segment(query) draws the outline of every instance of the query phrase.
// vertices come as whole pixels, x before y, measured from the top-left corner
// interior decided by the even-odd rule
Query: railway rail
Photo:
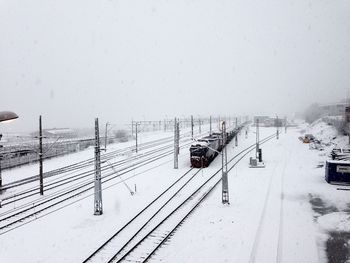
[[[71,185],[67,188],[63,190],[60,190],[43,198],[40,198],[34,201],[29,202],[9,211],[6,211],[0,214],[0,235],[7,232],[19,224],[25,224],[26,220],[34,217],[43,212],[68,200],[81,195],[94,188],[93,183],[94,182],[93,178],[89,178],[89,179],[79,182],[75,185]],[[128,165],[118,170],[114,169],[115,165],[103,168],[102,180],[102,184],[108,182],[136,169],[156,161],[169,155],[173,154],[173,149],[171,150],[167,150],[150,156],[148,155],[142,155],[143,157],[139,162]],[[186,143],[180,147],[187,147],[190,143]]]
[[[44,179],[65,173],[75,171],[88,166],[92,166],[94,162],[94,158],[90,158],[85,160],[52,170],[43,174]],[[114,158],[117,156],[122,156],[131,153],[135,150],[135,146],[130,146],[124,149],[120,149],[110,152],[101,155],[101,161],[109,160]],[[39,174],[34,176],[28,177],[23,179],[8,183],[3,185],[1,189],[3,191],[23,185],[33,182],[37,181],[39,178]],[[173,142],[173,137],[168,137],[160,139],[140,144],[139,146],[139,150],[144,150],[152,148],[163,144],[169,142]],[[190,133],[185,133],[179,138],[185,138]]]
[[[89,170],[70,175],[71,174],[67,174],[61,178],[54,181],[47,182],[45,185],[45,192],[65,185],[71,184],[71,183],[81,179],[88,178],[90,181],[94,178],[90,177],[94,174],[94,168],[89,169]],[[168,149],[172,145],[168,145],[149,151],[142,154],[111,163],[107,161],[111,159],[103,159],[102,164],[101,171],[109,170],[111,167],[116,168],[121,166],[126,165],[130,162],[142,160],[145,156],[153,156],[154,154],[161,153]],[[33,187],[8,196],[3,198],[1,202],[1,206],[6,206],[10,204],[14,203],[32,196],[36,196],[39,191],[39,186]],[[83,168],[89,168],[88,166]],[[77,173],[80,169],[77,169]],[[108,162],[108,164],[103,164]]]
[[[93,189],[93,178],[84,179],[79,182],[72,184],[83,177],[87,177],[93,175],[94,171],[92,170],[88,173],[78,174],[79,178],[72,178],[59,180],[60,182],[65,181],[65,182],[58,185],[56,181],[56,186],[47,185],[46,192],[62,185],[69,184],[69,188],[61,189],[54,193],[29,201],[14,208],[0,213],[0,234],[6,233],[12,229],[25,224],[30,218],[35,217],[42,212],[60,204],[68,200],[81,195],[88,191]],[[172,154],[173,152],[173,145],[169,144],[160,148],[136,155],[136,156],[112,163],[106,159],[102,161],[103,163],[108,162],[108,166],[104,166],[102,169],[102,183],[105,183],[115,179],[127,173],[135,170]],[[3,198],[2,205],[6,206],[37,194],[33,193],[39,188],[35,187],[21,192],[14,195],[9,198]],[[161,145],[168,142],[170,137],[150,142],[145,144],[143,149],[145,149]],[[189,133],[183,133],[181,143],[184,143],[181,148],[188,146],[190,144],[190,140],[187,135]],[[172,150],[167,150],[170,145]],[[113,153],[109,153],[111,156]],[[120,166],[122,164],[125,166]]]
[[[88,159],[71,165],[48,172],[47,174],[52,174],[48,177],[55,175],[60,175],[61,179],[57,179],[54,181],[45,182],[45,191],[54,189],[61,186],[70,184],[80,178],[86,178],[94,174],[93,159]],[[146,155],[154,154],[156,151],[160,152],[172,146],[172,138],[168,137],[161,139],[146,143],[140,146],[140,150],[144,150],[163,145],[169,142],[169,144],[159,148],[130,157],[111,163],[110,160],[116,157],[116,155],[121,154],[125,155],[125,153],[133,149],[133,147],[129,147],[125,149],[114,151],[101,156],[102,170],[108,170],[112,166],[115,168],[128,163],[142,158]],[[15,203],[26,198],[34,196],[39,192],[39,186],[35,186],[3,197],[0,201],[0,207]],[[38,180],[37,176],[28,178],[30,180],[21,180],[14,184],[1,188],[4,190],[24,185]],[[188,133],[183,133],[181,140],[181,144],[191,140],[187,137]],[[90,170],[78,173],[76,172],[81,171],[84,169],[88,169],[90,166]],[[61,174],[57,173],[62,170]]]
[[[213,174],[208,174],[202,178],[201,176],[194,179],[196,174],[186,180],[182,180],[189,171],[162,193],[121,228],[114,233],[108,240],[99,247],[88,257],[82,262],[147,262],[154,254],[169,238],[174,232],[211,192],[221,181],[220,168]],[[232,164],[228,171],[233,169],[248,153],[255,149],[255,143],[232,157],[227,163]],[[164,200],[164,193],[170,191],[176,184],[177,190],[173,189],[171,195]],[[276,136],[272,135],[260,140],[260,144],[265,143]],[[131,225],[138,230],[135,232],[130,231]],[[153,208],[156,202],[158,205],[158,209]],[[143,223],[138,222],[143,219]]]

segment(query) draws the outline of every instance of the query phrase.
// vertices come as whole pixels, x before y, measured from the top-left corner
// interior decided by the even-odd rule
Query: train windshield
[[[205,156],[206,153],[208,149],[207,148],[199,147],[192,147],[190,148],[191,156],[199,156],[197,157]]]

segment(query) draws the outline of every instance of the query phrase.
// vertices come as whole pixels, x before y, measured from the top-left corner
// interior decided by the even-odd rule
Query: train
[[[346,106],[348,107],[345,107],[345,120],[348,124],[350,121],[350,106]]]
[[[191,144],[190,149],[190,156],[191,166],[195,168],[204,168],[208,167],[218,154],[225,146],[227,144],[238,134],[243,127],[243,125],[241,125],[232,130],[226,132],[226,142],[224,142],[222,137],[222,133],[215,132],[208,136],[203,137],[197,140]]]

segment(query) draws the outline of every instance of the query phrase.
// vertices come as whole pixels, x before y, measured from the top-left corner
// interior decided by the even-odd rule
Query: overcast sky
[[[349,94],[350,84],[350,1],[324,0],[311,1],[273,0],[262,1],[238,0],[80,0],[0,0],[0,72],[1,110],[11,110],[20,115],[20,119],[11,124],[11,130],[36,130],[39,114],[43,115],[44,127],[92,127],[95,116],[113,123],[129,121],[133,118],[143,120],[189,115],[233,115],[261,113],[281,115],[301,111],[312,102],[326,103],[344,99]]]

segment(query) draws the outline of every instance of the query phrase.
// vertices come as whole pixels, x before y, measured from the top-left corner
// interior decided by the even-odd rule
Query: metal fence
[[[39,161],[39,148],[38,144],[24,144],[22,145],[8,145],[3,147],[0,154],[1,160],[1,169],[6,169],[15,167],[21,165],[28,164]],[[43,143],[43,155],[44,159],[46,159],[82,150],[94,145],[94,139],[81,139],[79,140],[74,140],[58,142],[47,142]],[[102,141],[105,138],[101,138]]]

